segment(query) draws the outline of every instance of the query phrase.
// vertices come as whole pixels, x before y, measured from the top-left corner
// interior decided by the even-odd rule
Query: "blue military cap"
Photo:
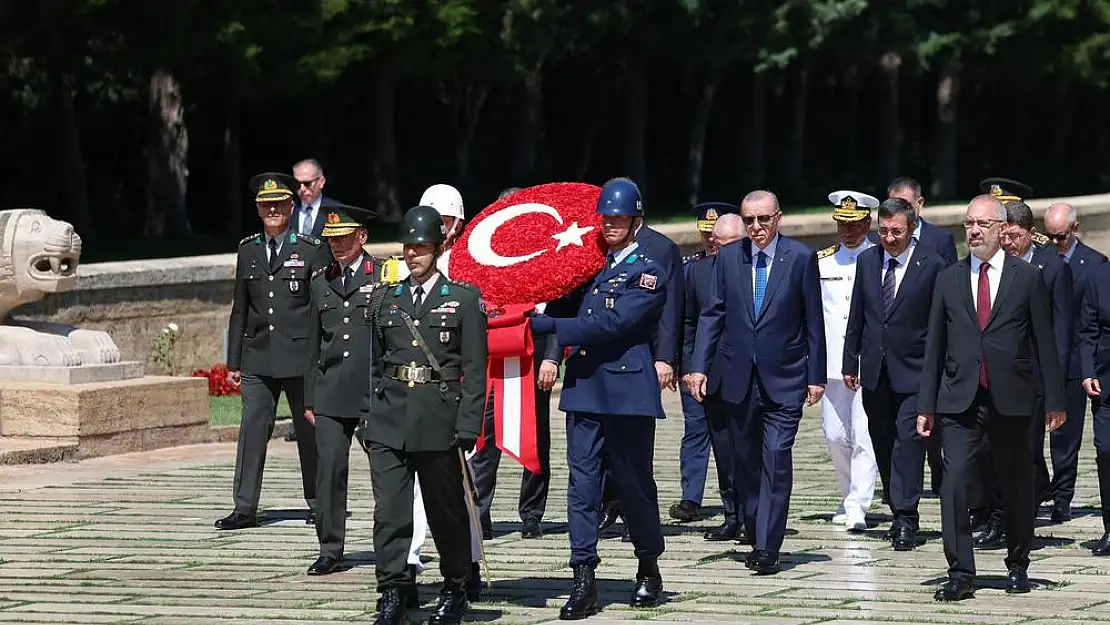
[[[729,214],[739,214],[739,207],[725,202],[704,202],[693,206],[691,210],[696,219],[696,227],[699,232],[709,233],[713,231],[714,226],[717,219],[720,215]]]
[[[639,188],[633,181],[626,178],[618,178],[608,181],[603,187],[596,205],[596,213],[603,216],[622,216],[643,217],[643,212],[642,200]]]

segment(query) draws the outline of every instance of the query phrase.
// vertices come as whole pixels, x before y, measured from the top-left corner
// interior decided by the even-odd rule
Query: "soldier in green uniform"
[[[320,206],[324,224],[321,235],[325,238],[335,259],[328,267],[317,269],[311,280],[311,323],[312,367],[305,377],[304,392],[305,418],[316,427],[315,441],[319,462],[317,472],[317,534],[320,545],[320,556],[307,570],[308,575],[325,575],[341,570],[344,550],[349,458],[352,437],[360,419],[366,415],[369,407],[370,333],[365,321],[365,312],[374,289],[380,285],[384,261],[364,252],[368,232],[363,222],[374,215],[366,209],[332,203]]]
[[[242,410],[234,483],[234,512],[215,522],[216,529],[231,530],[257,526],[257,512],[267,448],[275,422],[278,396],[284,390],[291,411],[298,444],[304,494],[309,507],[307,523],[315,523],[316,452],[313,426],[305,419],[303,402],[304,380],[312,350],[309,340],[311,315],[309,279],[313,271],[329,263],[328,248],[315,238],[293,232],[289,226],[297,182],[290,175],[265,173],[251,178],[250,185],[264,232],[244,238],[239,244],[233,304],[228,331],[228,378],[231,383],[242,387]]]
[[[414,476],[418,476],[444,580],[438,605],[428,621],[433,625],[461,623],[467,605],[466,584],[472,571],[468,513],[464,498],[463,453],[471,451],[479,434],[485,398],[487,351],[485,306],[476,287],[449,280],[435,268],[446,235],[443,220],[435,208],[420,206],[407,211],[400,228],[408,279],[375,290],[369,311],[372,344],[370,413],[360,435],[369,456],[375,502],[374,537],[378,588],[382,594],[377,625],[398,625],[406,621],[407,592],[413,581],[405,565],[413,531]]]

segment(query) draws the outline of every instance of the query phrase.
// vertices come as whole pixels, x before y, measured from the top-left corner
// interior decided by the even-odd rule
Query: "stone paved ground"
[[[276,521],[261,528],[232,533],[216,533],[211,522],[228,511],[235,447],[223,443],[61,465],[0,468],[0,622],[184,624],[188,623],[320,623],[372,620],[374,594],[369,479],[362,455],[353,456],[352,512],[348,553],[357,566],[346,573],[313,579],[302,574],[317,554],[315,536],[295,515],[301,515],[294,445],[276,440],[272,445],[262,501]],[[1084,452],[1075,520],[1060,526],[1039,525],[1031,575],[1041,588],[1026,596],[1006,596],[1001,590],[1002,552],[980,553],[982,584],[975,600],[940,607],[930,598],[946,569],[939,539],[937,500],[923,502],[923,524],[929,543],[913,553],[894,553],[879,536],[889,518],[876,511],[865,535],[850,535],[828,522],[837,501],[816,411],[806,415],[795,456],[796,484],[781,575],[754,578],[739,561],[747,547],[703,542],[700,534],[720,517],[687,526],[666,525],[667,551],[661,563],[670,599],[656,611],[634,612],[623,605],[636,565],[630,546],[615,539],[603,541],[599,577],[604,610],[596,620],[619,621],[647,620],[796,625],[811,623],[1049,623],[1110,622],[1110,559],[1096,559],[1084,548],[1099,534],[1098,503],[1089,432]],[[557,461],[544,539],[521,541],[515,511],[517,469],[507,464],[496,503],[497,539],[485,544],[494,580],[490,601],[475,606],[470,620],[521,624],[553,621],[569,587],[565,525],[566,474]],[[663,510],[679,495],[677,448],[682,426],[677,417],[662,424],[657,435],[657,477]],[[564,457],[562,420],[555,420],[555,459]],[[430,603],[434,594],[434,567],[424,576],[423,597]],[[668,395],[671,413],[678,414],[676,397]]]

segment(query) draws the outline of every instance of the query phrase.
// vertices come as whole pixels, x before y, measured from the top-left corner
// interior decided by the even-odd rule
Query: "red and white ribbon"
[[[492,388],[494,397],[494,423],[497,447],[532,473],[539,474],[542,470],[539,459],[535,402],[536,387],[533,372],[534,346],[527,314],[535,308],[534,304],[522,305],[509,305],[488,319],[488,346],[487,401]],[[479,438],[476,450],[483,446],[485,425],[483,420],[483,437]]]

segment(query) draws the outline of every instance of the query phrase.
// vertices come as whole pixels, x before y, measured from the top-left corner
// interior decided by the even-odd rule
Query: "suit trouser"
[[[684,387],[680,392],[684,421],[684,431],[680,447],[681,500],[690,501],[700,506],[702,503],[708,468],[709,457],[711,448],[711,439],[704,404],[697,402]]]
[[[792,452],[802,413],[805,391],[800,392],[797,400],[790,405],[777,404],[769,398],[757,369],[753,367],[749,389],[742,403],[729,406],[735,466],[734,473],[740,501],[743,505],[747,535],[754,538],[754,549],[779,554],[784,540],[793,480]]]
[[[1110,531],[1110,405],[1099,403],[1099,407],[1094,414],[1093,432],[1094,436],[1094,445],[1096,453],[1096,464],[1098,477],[1101,509],[1104,531]]]
[[[741,509],[734,478],[735,462],[733,456],[734,451],[729,420],[726,414],[726,407],[719,394],[715,393],[706,397],[704,401],[707,425],[709,431],[712,451],[716,468],[718,488],[724,511],[725,522],[741,523]]]
[[[989,511],[992,518],[1000,521],[1008,511],[1003,507],[1000,482],[994,457],[996,453],[994,443],[989,436],[985,436],[980,440],[979,457],[976,467],[980,492],[982,499],[972,509]],[[1032,490],[1034,494],[1032,513],[1035,519],[1038,512],[1040,500],[1048,493],[1050,483],[1047,466],[1044,456],[1044,440],[1046,433],[1046,417],[1043,397],[1037,397],[1034,404],[1030,426],[1030,457],[1032,465]]]
[[[863,404],[868,415],[869,431],[874,445],[884,492],[893,516],[893,526],[907,527],[915,532],[919,529],[919,503],[924,487],[924,471],[928,442],[916,433],[917,403],[917,393],[896,393],[892,388],[885,365],[881,370],[875,390],[863,389]]]
[[[843,497],[841,508],[854,519],[863,520],[872,502],[877,476],[876,455],[868,429],[868,415],[865,411],[861,392],[847,388],[841,379],[831,379],[827,380],[826,390],[822,398],[822,426],[839,487]]]
[[[1066,386],[1066,403],[1067,417],[1063,426],[1050,436],[1051,457],[1053,468],[1052,483],[1050,489],[1052,498],[1056,501],[1070,504],[1074,496],[1078,468],[1079,452],[1081,447],[1087,408],[1088,397],[1079,379],[1068,379]],[[1099,411],[1101,403],[1099,398],[1090,398],[1092,417]]]
[[[316,448],[318,459],[316,490],[318,494],[317,499],[316,531],[320,547],[320,555],[342,559],[344,552],[349,480],[349,460],[352,437],[359,422],[359,417],[335,417],[316,414]]]
[[[610,480],[621,502],[622,510],[635,555],[641,559],[656,559],[665,549],[659,513],[657,488],[653,476],[654,443],[656,426],[655,419],[650,417],[569,412],[567,416],[567,458],[569,470],[568,500],[568,525],[571,548],[570,566],[585,565],[595,567],[600,561],[597,551],[598,535],[598,519],[603,459],[607,459],[610,470]]]
[[[541,472],[535,475],[523,467],[518,502],[518,512],[521,520],[531,519],[542,520],[545,512],[550,481],[550,410],[551,392],[536,388],[535,393],[535,404],[537,424],[537,442]],[[490,512],[496,486],[496,477],[502,454],[496,443],[493,393],[492,388],[486,407],[483,434],[483,447],[471,459],[482,529],[492,528]]]
[[[961,414],[938,414],[938,426],[946,462],[945,472],[951,476],[968,475],[971,468],[978,462],[980,441],[985,436],[989,436],[996,447],[1007,451],[993,456],[1002,498],[1001,507],[1009,511],[1024,510],[1023,514],[1012,513],[1005,516],[1008,554],[1005,561],[1007,567],[1027,567],[1033,533],[1033,493],[1031,447],[1029,439],[1031,416],[998,415],[988,390],[980,388],[970,407]],[[941,498],[942,537],[945,555],[949,564],[949,579],[971,583],[976,572],[968,502],[968,482],[960,478],[943,481]]]
[[[407,563],[416,567],[419,574],[426,570],[421,557],[421,549],[426,539],[430,521],[424,502],[424,493],[421,480],[414,481],[413,496],[411,507],[413,522],[413,530],[407,559]],[[482,543],[481,528],[472,520],[477,518],[477,509],[472,502],[471,497],[468,493],[464,482],[461,488],[466,514],[464,521],[467,525],[470,539],[471,562],[480,563],[482,559]],[[468,457],[468,471],[470,470]]]
[[[375,503],[373,532],[378,590],[408,587],[413,582],[406,569],[407,556],[414,537],[413,503],[415,495],[414,485],[417,478],[428,499],[427,518],[439,556],[441,573],[445,581],[461,587],[470,576],[470,549],[467,538],[468,514],[465,501],[463,477],[457,450],[414,452],[393,449],[371,442],[366,445],[371,469],[371,477]]]
[[[283,378],[244,374],[241,383],[242,407],[233,490],[236,511],[251,516],[257,512],[268,445],[275,425],[277,404],[280,393],[284,391],[291,410],[294,430],[296,434],[304,497],[310,509],[316,510],[316,478],[317,466],[315,428],[304,418],[303,377]]]

